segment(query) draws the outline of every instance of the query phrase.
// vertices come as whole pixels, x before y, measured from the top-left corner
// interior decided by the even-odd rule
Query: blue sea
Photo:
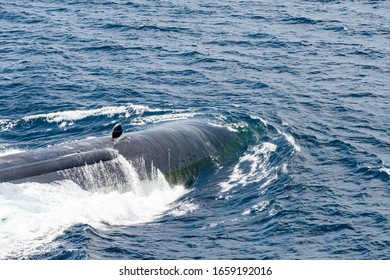
[[[143,130],[162,123],[185,119],[201,119],[229,129],[238,136],[241,148],[228,156],[212,158],[209,166],[189,185],[169,184],[162,175],[147,181],[139,180],[124,192],[103,181],[101,190],[87,190],[70,181],[61,181],[49,184],[29,183],[18,184],[0,183],[0,259],[340,259],[390,259],[390,1],[332,1],[298,0],[286,1],[104,0],[39,0],[29,1],[13,0],[0,2],[0,156],[79,140],[109,135],[114,125],[121,122],[127,132]]]

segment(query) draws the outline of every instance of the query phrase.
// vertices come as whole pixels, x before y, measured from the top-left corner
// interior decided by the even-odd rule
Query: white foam
[[[23,150],[14,148],[7,148],[4,150],[0,150],[0,157],[3,156],[5,156],[15,154],[22,152],[23,152]]]
[[[289,143],[293,146],[295,151],[298,152],[302,151],[301,150],[301,148],[296,142],[296,141],[293,136],[287,133],[283,132],[276,128],[276,129],[278,132],[278,133],[282,134]],[[288,125],[287,123],[283,123],[283,125]]]
[[[253,206],[249,209],[245,210],[242,214],[244,216],[251,214],[249,213],[257,212],[261,212],[265,210],[270,204],[270,202],[268,201],[262,201],[257,204]]]
[[[294,147],[295,151],[299,152],[301,151],[301,147],[297,144],[296,143],[296,142],[293,136],[289,134],[282,132],[282,133],[288,142]]]
[[[383,166],[378,170],[381,172],[383,172],[390,176],[390,168]]]
[[[13,120],[3,119],[5,120],[0,120],[0,131],[8,131],[12,129],[13,127],[17,125],[17,121]]]
[[[282,167],[282,172],[287,174],[288,172],[288,164],[286,163],[284,163]]]
[[[229,124],[223,123],[216,123],[209,121],[208,124],[212,126],[221,128],[225,128],[230,131],[234,133],[239,131],[240,129],[248,127],[248,125],[247,124],[243,122],[233,123],[227,123]]]
[[[28,183],[22,184],[0,183],[0,259],[6,259],[11,257],[22,258],[38,252],[42,253],[43,248],[50,248],[54,245],[53,240],[74,224],[87,224],[99,229],[103,229],[108,225],[131,225],[149,222],[153,221],[174,207],[174,202],[189,191],[182,185],[170,186],[160,172],[156,170],[152,180],[148,181],[140,181],[137,177],[130,183],[131,187],[119,189],[115,188],[110,190],[106,187],[102,190],[86,191],[74,182],[65,180],[60,182],[48,184]],[[190,207],[185,211],[191,211]],[[129,173],[134,172],[130,169]]]
[[[96,116],[106,115],[107,116],[113,116],[119,114],[125,114],[125,117],[129,117],[133,113],[137,115],[144,113],[145,111],[152,112],[157,112],[161,110],[157,109],[150,109],[148,106],[140,105],[129,104],[125,106],[106,106],[101,108],[86,110],[73,110],[58,112],[43,114],[38,114],[24,117],[23,120],[28,121],[36,119],[43,118],[50,122],[62,123],[60,124],[64,126],[64,123],[69,122],[81,120],[89,117]]]
[[[293,136],[287,133],[283,132],[276,128],[277,131],[284,136],[289,143],[294,147],[295,151],[299,152],[301,151],[301,147],[296,143],[296,141]],[[261,121],[264,124],[262,125],[268,126],[268,121],[256,115],[250,115],[250,116],[252,119]],[[284,126],[289,126],[289,124],[287,122],[283,121],[282,124]]]
[[[239,161],[234,167],[229,177],[228,181],[220,183],[221,192],[226,192],[237,185],[246,186],[250,184],[257,183],[264,179],[268,177],[273,169],[268,166],[269,160],[272,154],[276,149],[276,144],[266,142],[261,144],[251,147],[247,153],[240,157]]]
[[[64,129],[68,126],[74,125],[74,122],[90,117],[103,116],[114,117],[112,116],[123,114],[127,118],[134,115],[141,115],[145,112],[160,112],[160,109],[152,109],[147,106],[131,104],[129,104],[122,106],[105,106],[100,108],[94,109],[90,109],[72,110],[56,112],[44,114],[37,114],[24,117],[18,120],[12,120],[6,119],[0,120],[0,131],[8,131],[17,125],[21,121],[32,121],[38,119],[44,119],[50,123],[58,123],[60,128]]]
[[[256,115],[250,115],[250,119],[251,118],[255,120],[259,120],[264,124],[262,125],[268,126],[269,122],[268,124],[268,121]]]
[[[189,213],[196,211],[199,207],[199,205],[191,203],[192,202],[182,202],[175,208],[169,212],[172,216],[179,217],[183,216]]]
[[[183,113],[175,113],[163,115],[150,116],[144,117],[135,118],[131,123],[131,125],[136,126],[141,126],[147,124],[153,124],[163,122],[181,120],[187,119],[195,117],[198,113],[190,112],[187,112]]]

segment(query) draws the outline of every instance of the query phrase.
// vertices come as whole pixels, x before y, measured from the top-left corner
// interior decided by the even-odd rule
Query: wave
[[[32,122],[39,120],[43,120],[49,123],[58,123],[60,127],[64,127],[72,124],[76,121],[78,121],[92,117],[104,116],[109,117],[114,117],[119,115],[123,115],[123,117],[128,118],[134,115],[141,115],[147,112],[160,112],[160,109],[152,109],[147,106],[143,105],[128,104],[123,106],[105,106],[100,108],[92,109],[88,109],[72,110],[48,113],[44,114],[37,114],[23,117],[17,120],[10,120],[8,119],[0,120],[0,131],[6,131],[10,130],[21,123]]]
[[[113,116],[121,114],[124,114],[125,117],[129,117],[133,113],[138,115],[144,113],[145,111],[152,112],[160,111],[157,109],[151,109],[147,106],[130,104],[125,106],[108,106],[96,109],[86,110],[75,110],[65,111],[53,113],[44,114],[40,114],[24,117],[23,120],[27,121],[41,118],[45,119],[50,122],[75,121],[95,116],[103,116],[101,115],[109,116]]]
[[[274,168],[269,165],[269,161],[271,156],[276,150],[276,145],[267,142],[257,145],[250,148],[249,151],[239,158],[238,162],[233,168],[232,172],[229,177],[227,181],[220,183],[221,191],[223,193],[228,191],[234,187],[238,186],[242,186],[244,187],[251,184],[258,183],[264,180],[262,187],[266,186],[273,180],[277,178],[277,174],[274,176],[270,176],[270,174]]]
[[[141,126],[147,124],[153,124],[163,122],[179,120],[187,119],[195,117],[200,114],[193,112],[183,112],[181,113],[176,113],[164,115],[151,116],[135,118],[131,123],[131,125],[136,126]]]
[[[56,239],[72,226],[80,224],[87,224],[99,230],[103,230],[109,226],[124,226],[147,223],[156,220],[164,213],[175,207],[174,202],[190,190],[181,185],[170,186],[161,173],[157,169],[152,179],[148,180],[140,180],[129,162],[122,158],[117,163],[121,165],[128,177],[127,183],[121,186],[117,184],[110,184],[108,180],[100,180],[107,185],[94,188],[84,189],[72,181],[66,180],[48,184],[30,183],[18,184],[0,183],[0,233],[0,259],[17,258],[27,258],[39,252],[51,251],[57,246]],[[183,204],[172,214],[181,215],[197,206]],[[94,176],[96,170],[86,167],[85,173],[92,172]],[[112,178],[113,174],[108,174],[106,179]]]
[[[79,168],[76,175],[69,170],[65,171],[67,180],[49,184],[26,183],[18,185],[7,183],[0,184],[0,244],[2,248],[0,259],[20,258],[33,258],[37,255],[59,251],[67,232],[80,225],[85,225],[103,234],[118,226],[141,225],[152,222],[159,222],[167,217],[178,218],[188,215],[198,215],[203,198],[181,185],[169,185],[162,174],[156,169],[152,180],[141,180],[131,164],[120,156],[113,163],[118,175],[111,174],[112,166],[101,164]],[[101,116],[128,117],[127,124],[135,125],[145,125],[187,118],[205,118],[212,125],[223,126],[236,133],[238,142],[233,154],[223,155],[213,160],[214,166],[205,172],[195,184],[190,186],[199,192],[211,174],[217,174],[215,197],[217,201],[226,197],[229,207],[238,206],[237,216],[227,220],[247,219],[260,213],[271,216],[277,211],[273,202],[264,196],[268,186],[283,177],[283,173],[287,173],[288,162],[294,149],[295,140],[273,126],[268,120],[255,116],[240,118],[220,113],[199,111],[192,109],[154,109],[147,106],[129,104],[124,106],[108,106],[97,109],[68,111],[31,115],[20,119],[30,123],[37,120],[59,124],[79,121],[90,117],[95,118]],[[3,153],[10,153],[19,151],[6,148]],[[208,226],[222,223],[218,218]],[[243,200],[247,202],[237,205],[236,202]],[[89,184],[78,182],[77,178]],[[242,187],[246,192],[239,192]]]
[[[0,157],[3,156],[5,156],[19,153],[25,151],[21,149],[11,148],[6,148],[8,147],[2,148],[0,146]]]
[[[89,118],[94,118],[103,117],[117,119],[123,118],[132,126],[141,126],[147,124],[151,124],[169,121],[188,119],[202,115],[190,109],[167,110],[156,108],[150,108],[149,106],[143,105],[127,104],[129,105],[117,106],[106,106],[94,109],[88,109],[72,110],[32,115],[13,120],[7,119],[0,120],[0,132],[9,131],[27,123],[30,125],[42,121],[49,124],[56,124],[61,129],[65,129],[70,126],[73,126],[78,121],[82,121]]]

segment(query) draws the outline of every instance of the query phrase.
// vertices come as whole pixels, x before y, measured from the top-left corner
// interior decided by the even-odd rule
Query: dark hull
[[[141,178],[150,176],[156,168],[166,175],[173,174],[179,174],[180,170],[185,170],[202,162],[207,158],[225,149],[232,140],[233,136],[228,129],[211,125],[205,122],[197,121],[179,121],[162,124],[142,131],[131,132],[116,139],[109,137],[82,140],[77,142],[67,143],[51,147],[33,150],[11,155],[0,157],[0,182],[8,182],[17,183],[30,182],[49,183],[57,180],[70,179],[82,185],[86,178],[76,178],[83,177],[79,169],[99,164],[106,164],[102,172],[115,173],[123,173],[115,162],[118,157],[122,156],[131,163]]]

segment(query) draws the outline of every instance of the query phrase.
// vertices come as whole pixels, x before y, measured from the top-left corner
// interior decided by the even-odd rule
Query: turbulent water
[[[90,176],[94,188],[86,190],[70,180],[51,183],[0,184],[0,259],[388,259],[390,254],[390,1],[270,1],[157,1],[106,1],[15,0],[0,2],[0,154],[4,155],[86,138],[107,135],[116,123],[122,123],[127,131],[143,130],[154,124],[180,119],[204,119],[235,131],[241,148],[234,153],[212,159],[190,186],[170,185],[159,171],[150,181],[140,180],[130,163],[120,157],[115,164],[129,177],[125,185],[111,184],[115,174],[104,174],[104,167],[85,168],[84,173]]]

